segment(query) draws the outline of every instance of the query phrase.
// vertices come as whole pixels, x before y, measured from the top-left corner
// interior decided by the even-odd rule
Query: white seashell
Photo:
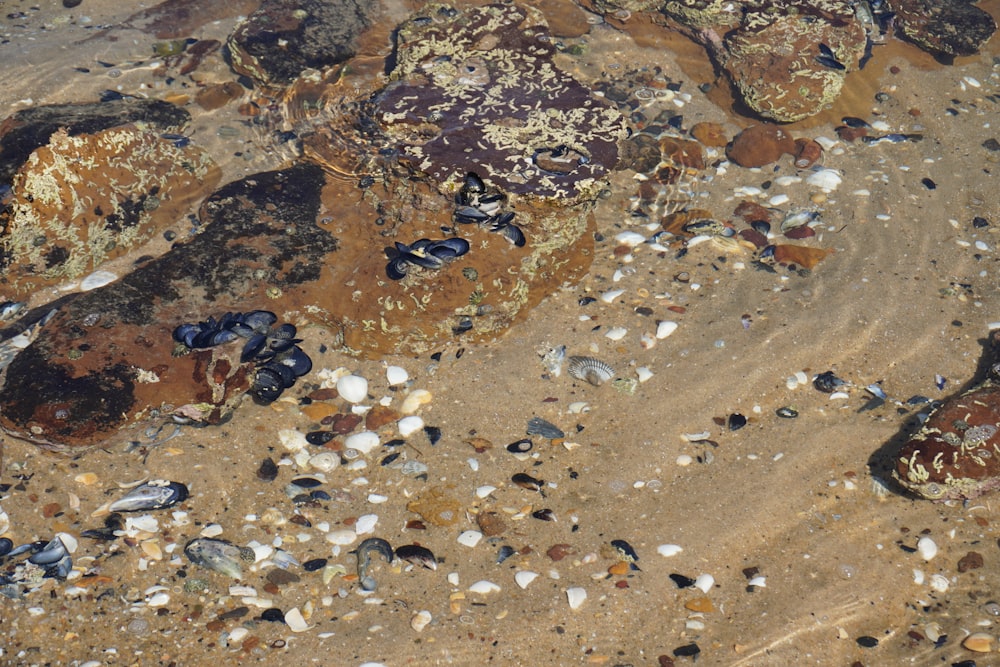
[[[675,462],[678,466],[685,467],[690,465],[693,463],[693,459],[690,455],[682,454],[677,457]]]
[[[386,378],[389,386],[396,386],[401,385],[408,381],[409,378],[408,373],[405,369],[399,366],[390,365],[386,367]]]
[[[624,294],[625,290],[623,289],[613,289],[605,292],[600,295],[600,300],[607,304],[613,303],[615,299]]]
[[[61,540],[67,552],[71,554],[76,552],[78,546],[78,542],[76,538],[69,534],[64,532],[58,532],[55,537]]]
[[[458,543],[471,548],[476,546],[479,543],[483,536],[481,532],[473,530],[467,530],[459,535],[457,539]]]
[[[940,574],[931,575],[929,584],[932,589],[938,592],[943,593],[947,591],[950,584],[948,578]]]
[[[784,187],[801,182],[802,178],[798,176],[782,176],[774,179],[775,184]]]
[[[233,585],[229,587],[229,595],[232,597],[257,597],[257,590],[251,586],[241,585]]]
[[[304,618],[301,612],[297,607],[292,607],[289,611],[285,613],[284,618],[285,622],[291,631],[296,632],[303,632],[309,629],[309,627]]]
[[[614,375],[614,370],[609,364],[596,358],[580,356],[571,356],[568,360],[568,371],[571,376],[577,379],[586,381],[595,386],[599,386],[611,379]]]
[[[471,585],[467,590],[471,593],[481,594],[485,594],[497,592],[501,590],[500,586],[492,582],[485,580],[480,580]]]
[[[774,207],[780,206],[788,202],[789,198],[787,194],[781,194],[772,196],[768,201],[768,205]]]
[[[359,403],[367,399],[368,383],[365,378],[352,374],[341,377],[337,381],[336,388],[339,395],[345,400],[351,403]]]
[[[485,485],[478,487],[475,491],[476,496],[480,499],[484,499],[490,495],[497,487],[489,485]]]
[[[830,169],[820,169],[809,176],[806,180],[807,184],[821,189],[827,192],[830,192],[836,189],[842,181],[842,177],[836,170]]]
[[[639,382],[643,383],[647,381],[653,377],[653,373],[648,367],[642,366],[636,368],[636,373],[638,377]]]
[[[664,544],[657,547],[657,552],[661,555],[665,557],[670,557],[676,555],[682,551],[682,547],[678,545],[672,544]]]
[[[748,583],[748,585],[760,588],[766,588],[766,577],[762,576],[754,576]]]
[[[148,514],[135,517],[126,517],[125,530],[130,532],[137,531],[152,533],[158,532],[158,522],[156,518]]]
[[[339,529],[326,534],[327,541],[335,545],[342,546],[352,545],[357,539],[358,535],[354,530],[343,529]]]
[[[421,632],[432,620],[432,614],[426,610],[420,610],[411,617],[410,624],[412,629],[417,632]]]
[[[919,539],[917,545],[917,550],[919,554],[925,561],[929,561],[935,557],[938,552],[938,548],[935,542],[929,537],[926,536]]]
[[[244,627],[237,627],[228,633],[227,641],[231,646],[240,643],[249,634],[249,630]]]
[[[625,327],[616,326],[611,328],[605,333],[605,337],[611,340],[616,341],[620,340],[626,336],[628,331]]]
[[[714,577],[709,574],[700,574],[695,581],[694,586],[706,594],[710,591],[715,582]]]
[[[86,292],[103,286],[111,283],[118,279],[118,275],[108,271],[98,270],[85,277],[80,283],[80,290]]]
[[[571,587],[566,590],[567,600],[570,607],[573,610],[579,609],[588,596],[585,589],[581,587]]]
[[[213,523],[209,523],[200,532],[200,537],[210,538],[217,537],[223,533],[223,529],[221,525]]]
[[[652,348],[656,345],[657,340],[654,335],[648,332],[644,332],[640,338],[640,345],[643,349],[648,350]]]
[[[379,438],[376,433],[369,431],[364,431],[350,435],[346,438],[343,445],[347,449],[355,449],[363,454],[367,454],[380,445]]]
[[[646,238],[642,235],[631,231],[626,231],[620,233],[615,236],[616,241],[621,245],[624,245],[628,247],[635,247],[645,242]]]
[[[295,429],[284,429],[278,431],[278,435],[279,441],[286,450],[290,452],[296,452],[308,447],[308,442],[305,437],[305,434]]]
[[[590,407],[588,403],[583,401],[578,401],[570,403],[567,407],[567,411],[571,414],[580,414],[585,413],[590,411]]]
[[[428,403],[432,400],[432,393],[424,389],[415,389],[407,395],[400,407],[400,411],[404,414],[412,414],[417,411],[420,407]]]
[[[150,597],[147,602],[147,606],[152,607],[162,607],[167,605],[170,600],[169,594],[165,592],[158,592]]]
[[[402,418],[397,423],[397,429],[401,437],[406,438],[419,431],[424,427],[424,420],[419,416],[412,415]]]
[[[372,493],[367,496],[367,501],[372,504],[381,504],[387,502],[388,496],[380,494]]]
[[[539,576],[539,574],[531,571],[522,571],[517,572],[515,575],[515,581],[520,588],[525,589]]]
[[[359,535],[363,535],[373,533],[379,518],[378,515],[371,514],[359,516],[354,526],[355,532]]]
[[[656,339],[664,339],[672,334],[678,327],[678,323],[674,321],[665,320],[657,322],[657,329],[655,335]]]
[[[329,472],[340,465],[340,456],[333,452],[322,452],[311,456],[308,460],[309,466],[322,472]]]

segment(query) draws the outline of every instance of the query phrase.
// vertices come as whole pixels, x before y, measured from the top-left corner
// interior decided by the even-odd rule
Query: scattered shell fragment
[[[483,536],[481,532],[473,530],[466,530],[458,536],[457,541],[464,546],[470,547],[470,548],[474,547],[479,543]]]
[[[708,593],[714,585],[715,581],[713,576],[710,574],[700,574],[695,581],[694,586],[704,593]]]
[[[992,652],[994,647],[995,639],[991,634],[983,632],[969,634],[962,642],[962,646],[968,650],[975,652],[985,653]]]
[[[397,429],[401,437],[406,438],[419,431],[424,427],[424,421],[420,416],[412,415],[400,419],[397,423]]]
[[[357,404],[365,400],[367,396],[368,387],[368,383],[366,379],[360,376],[350,374],[342,377],[337,380],[336,389],[341,398],[351,403]]]
[[[529,435],[538,435],[545,438],[552,439],[556,439],[565,437],[565,433],[555,425],[540,417],[536,416],[530,419],[527,425],[526,433]]]
[[[432,400],[431,392],[424,389],[415,389],[408,394],[400,406],[400,411],[404,414],[412,414],[417,411],[420,407],[428,403]]]
[[[678,322],[667,320],[657,322],[657,329],[655,335],[656,339],[664,339],[672,334],[678,327]]]
[[[571,587],[566,590],[567,600],[570,607],[573,611],[579,609],[587,598],[587,593],[585,589],[581,587]]]
[[[486,580],[481,580],[474,583],[468,588],[468,592],[478,594],[487,594],[501,591],[501,586]]]
[[[152,480],[133,489],[123,497],[111,503],[107,510],[111,512],[131,512],[144,511],[168,508],[187,499],[189,492],[187,486],[182,483],[165,480]]]
[[[617,341],[623,339],[627,335],[628,331],[625,327],[616,326],[611,328],[605,333],[605,337],[613,341]]]
[[[417,611],[411,618],[410,623],[412,629],[417,632],[421,632],[432,620],[432,614],[426,610]]]
[[[80,290],[84,292],[108,285],[118,279],[118,274],[103,270],[98,270],[85,277],[80,283]]]
[[[385,368],[387,383],[391,386],[396,386],[404,384],[408,381],[409,377],[408,372],[400,366],[390,365]]]
[[[568,371],[571,376],[577,379],[586,381],[595,386],[599,386],[608,381],[614,376],[614,371],[612,367],[605,362],[595,358],[582,356],[570,356],[568,362]]]
[[[679,545],[671,544],[664,544],[657,547],[657,552],[661,555],[665,557],[670,557],[676,555],[682,551],[682,549]]]
[[[537,573],[531,571],[523,570],[515,573],[515,581],[520,588],[525,589],[539,576]]]
[[[301,612],[297,607],[293,607],[284,614],[284,621],[292,632],[303,632],[309,629],[309,625],[305,620]]]
[[[345,448],[356,450],[366,455],[379,446],[379,438],[376,433],[369,431],[363,431],[349,436],[345,439],[344,444]]]
[[[935,557],[938,552],[938,548],[935,542],[930,537],[924,536],[918,540],[917,546],[917,550],[919,554],[925,561],[929,561]]]

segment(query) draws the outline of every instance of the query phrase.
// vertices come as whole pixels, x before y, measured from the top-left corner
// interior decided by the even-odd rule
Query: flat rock
[[[921,48],[931,53],[946,56],[969,56],[978,53],[996,31],[996,23],[991,15],[968,0],[889,0],[888,4],[896,13],[895,20],[900,32]]]

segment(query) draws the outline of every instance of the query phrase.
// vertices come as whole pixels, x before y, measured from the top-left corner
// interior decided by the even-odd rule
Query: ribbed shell
[[[599,386],[611,379],[614,375],[614,370],[610,365],[603,361],[595,358],[583,356],[571,356],[568,360],[568,371],[571,376],[577,379],[586,381],[595,386]]]

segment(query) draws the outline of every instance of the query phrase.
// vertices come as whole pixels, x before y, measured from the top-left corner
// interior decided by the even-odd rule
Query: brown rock
[[[567,556],[576,553],[576,551],[570,544],[560,543],[551,546],[546,552],[546,555],[555,562],[557,562],[563,559]]]
[[[760,167],[777,161],[784,154],[795,154],[795,140],[784,129],[771,125],[756,125],[745,129],[736,136],[727,148],[727,157],[738,165],[745,167]]]
[[[981,568],[984,564],[984,560],[981,554],[970,551],[958,561],[958,572],[963,573],[972,570]]]
[[[482,533],[488,537],[496,536],[502,534],[506,529],[506,524],[502,516],[498,512],[492,511],[482,511],[477,516],[477,523]]]
[[[428,489],[417,498],[407,504],[407,510],[418,514],[426,521],[437,526],[450,526],[456,524],[464,514],[461,503],[449,494],[449,489],[437,486]]]
[[[702,122],[694,125],[690,131],[691,136],[703,145],[711,147],[724,147],[729,142],[722,124],[707,122]]]
[[[819,143],[812,139],[804,138],[795,139],[795,151],[794,155],[796,168],[807,168],[813,165],[822,155],[822,148]]]
[[[397,421],[400,417],[398,412],[386,406],[376,405],[369,411],[365,417],[365,424],[367,429],[371,431],[376,431],[384,425]]]
[[[207,111],[211,111],[222,107],[243,95],[244,88],[234,81],[211,85],[199,90],[195,97],[195,102],[203,109]]]
[[[770,222],[771,218],[771,213],[768,209],[757,203],[749,200],[744,200],[738,205],[734,211],[734,215],[741,217],[748,223],[758,221]]]

